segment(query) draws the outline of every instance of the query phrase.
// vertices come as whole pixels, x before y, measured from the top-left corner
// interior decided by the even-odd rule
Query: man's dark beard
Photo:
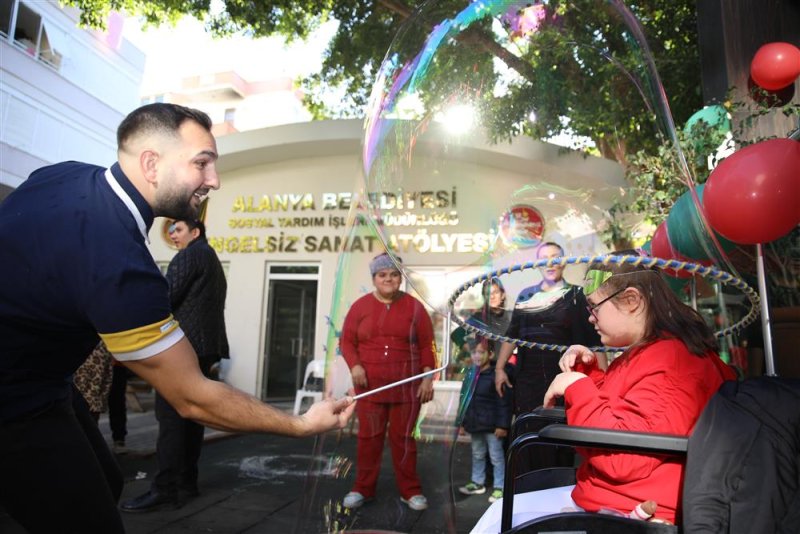
[[[196,220],[199,214],[199,205],[196,209],[191,203],[192,195],[186,201],[172,197],[171,197],[164,202],[160,207],[158,215],[177,220]]]

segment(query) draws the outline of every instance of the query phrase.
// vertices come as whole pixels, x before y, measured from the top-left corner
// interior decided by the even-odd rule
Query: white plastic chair
[[[327,374],[325,386],[327,394],[334,399],[339,399],[345,396],[353,387],[351,373],[348,365],[342,356],[338,355],[333,360],[327,370]]]
[[[325,359],[314,359],[308,363],[303,380],[303,388],[297,391],[296,396],[293,413],[299,415],[301,405],[305,398],[312,398],[314,402],[321,400],[323,397],[322,382],[325,376]],[[310,390],[306,389],[312,377],[320,379],[320,390]]]

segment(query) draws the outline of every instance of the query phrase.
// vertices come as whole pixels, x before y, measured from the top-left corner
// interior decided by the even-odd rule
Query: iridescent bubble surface
[[[545,269],[528,269],[507,274],[501,271],[535,259],[539,244],[556,241],[567,256],[594,255],[644,245],[656,228],[624,213],[612,225],[609,211],[615,200],[629,194],[625,173],[628,157],[638,151],[654,154],[665,151],[692,203],[699,205],[693,177],[677,144],[676,129],[650,51],[634,15],[619,1],[544,1],[429,2],[411,16],[398,33],[379,69],[366,112],[359,183],[353,189],[357,197],[345,238],[349,244],[340,256],[326,352],[330,371],[325,388],[339,396],[350,386],[348,369],[337,349],[343,322],[353,302],[374,290],[368,266],[374,255],[387,250],[403,275],[403,289],[424,303],[434,329],[438,361],[433,402],[425,404],[413,430],[419,445],[419,475],[430,506],[425,512],[412,512],[400,501],[386,450],[375,501],[356,510],[343,510],[341,500],[352,487],[356,462],[354,436],[321,437],[319,454],[351,459],[354,468],[338,477],[309,476],[308,517],[299,521],[302,531],[385,530],[422,532],[420,524],[437,532],[456,532],[488,506],[484,498],[462,498],[455,489],[470,477],[469,446],[457,428],[470,399],[478,371],[450,339],[453,313],[488,332],[504,335],[504,323],[485,319],[486,298],[479,284],[464,292],[452,306],[447,300],[460,285],[476,276],[497,272],[508,295],[503,308],[509,313],[520,291],[543,280]],[[730,271],[727,255],[699,215],[685,228],[708,263]],[[579,285],[586,266],[567,266],[563,278]],[[620,228],[633,239],[622,243]]]

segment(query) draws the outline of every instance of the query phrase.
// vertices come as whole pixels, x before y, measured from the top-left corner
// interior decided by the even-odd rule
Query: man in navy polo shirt
[[[194,351],[171,312],[167,284],[147,249],[147,233],[156,215],[179,219],[196,218],[202,198],[220,185],[215,165],[218,155],[207,114],[173,104],[150,104],[134,110],[122,121],[117,133],[118,161],[108,169],[78,162],[64,162],[37,170],[0,205],[0,348],[0,504],[30,532],[123,532],[116,504],[121,492],[121,477],[96,426],[82,424],[85,415],[72,401],[72,375],[98,342],[98,334],[115,358],[150,383],[182,416],[219,429],[304,436],[343,427],[354,411],[350,400],[317,402],[303,417],[292,417],[220,382],[209,380],[200,372]]]

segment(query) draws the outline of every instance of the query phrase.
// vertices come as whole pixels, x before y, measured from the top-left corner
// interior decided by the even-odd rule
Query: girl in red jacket
[[[633,431],[688,435],[709,399],[724,381],[735,379],[735,373],[718,358],[716,340],[704,320],[696,311],[679,301],[657,271],[629,265],[594,266],[588,273],[584,287],[591,321],[605,346],[628,347],[603,372],[595,354],[585,346],[575,345],[568,348],[558,363],[562,371],[552,382],[544,398],[544,406],[554,406],[557,398],[564,397],[568,423],[572,425]],[[678,514],[679,496],[684,463],[679,459],[655,455],[613,452],[584,448],[578,452],[585,459],[577,470],[577,485],[538,492],[535,500],[519,496],[515,499],[513,524],[567,509],[594,511],[609,510],[628,515],[638,504],[652,500],[658,504],[653,517],[675,523]],[[498,503],[495,524],[491,507],[472,532],[499,532],[500,507]],[[534,510],[528,503],[537,502]]]

